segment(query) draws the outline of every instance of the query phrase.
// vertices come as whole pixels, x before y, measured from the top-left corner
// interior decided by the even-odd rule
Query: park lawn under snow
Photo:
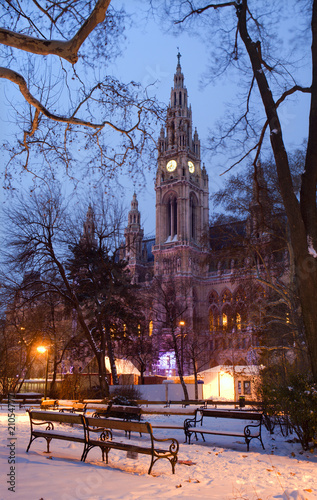
[[[317,500],[317,451],[303,452],[300,445],[294,441],[294,434],[285,438],[276,432],[271,436],[263,426],[264,451],[257,439],[251,441],[249,453],[243,439],[220,436],[206,436],[206,444],[200,440],[190,445],[184,443],[184,434],[182,430],[153,429],[156,437],[174,437],[179,440],[180,448],[174,476],[168,460],[160,460],[154,465],[151,476],[147,474],[150,462],[150,456],[138,454],[138,459],[129,459],[124,451],[114,450],[109,451],[109,464],[102,463],[100,449],[91,450],[85,463],[80,462],[82,444],[55,440],[51,441],[51,455],[45,454],[46,442],[38,438],[32,443],[29,453],[25,452],[29,439],[29,419],[24,410],[16,410],[16,483],[15,492],[9,491],[7,482],[10,469],[8,462],[8,420],[6,408],[2,407],[0,414],[2,444],[0,458],[1,481],[0,486],[0,500],[152,500],[172,499],[191,500],[208,499],[231,500],[235,499],[254,500],[284,499],[289,500]],[[185,415],[146,415],[142,418],[154,424],[182,425]],[[228,430],[234,426],[241,430],[243,422],[220,419],[207,419],[213,428]],[[146,439],[134,435],[132,439]],[[72,427],[68,432],[77,432]]]

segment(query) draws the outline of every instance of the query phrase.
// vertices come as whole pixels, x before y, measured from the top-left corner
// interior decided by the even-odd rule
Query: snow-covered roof
[[[260,370],[263,366],[255,365],[239,365],[235,366],[225,365],[218,365],[218,366],[199,372],[198,375],[202,377],[205,375],[212,373],[216,373],[221,372],[228,373],[232,374],[234,372],[236,373],[254,376],[258,375]]]
[[[127,374],[131,374],[140,375],[140,374],[139,370],[135,367],[131,361],[124,359],[118,359],[118,357],[115,361],[117,372],[118,375]],[[105,364],[106,368],[110,373],[111,371],[109,357],[105,356]]]

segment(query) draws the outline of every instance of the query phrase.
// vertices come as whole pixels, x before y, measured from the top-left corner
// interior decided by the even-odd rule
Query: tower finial
[[[180,61],[181,55],[179,51],[179,47],[177,47],[178,51],[177,57],[178,59],[178,66],[180,66]]]

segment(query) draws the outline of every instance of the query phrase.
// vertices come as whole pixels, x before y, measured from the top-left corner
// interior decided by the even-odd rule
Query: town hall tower
[[[171,90],[171,96],[167,114],[166,125],[161,130],[158,142],[158,162],[155,186],[156,196],[156,236],[153,251],[155,263],[154,272],[156,276],[172,275],[187,276],[201,275],[203,263],[203,234],[208,225],[208,210],[209,200],[208,177],[205,167],[201,167],[200,146],[197,130],[193,133],[192,128],[192,113],[191,108],[188,104],[188,97],[180,62],[180,54],[178,54],[178,62],[174,79],[174,86]]]

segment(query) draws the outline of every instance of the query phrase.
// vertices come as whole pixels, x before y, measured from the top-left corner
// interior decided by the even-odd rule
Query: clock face
[[[188,165],[189,171],[190,173],[194,173],[195,169],[195,167],[193,163],[194,162],[188,161]]]
[[[167,171],[172,172],[176,169],[177,166],[177,162],[175,160],[171,160],[167,163],[166,167]]]

